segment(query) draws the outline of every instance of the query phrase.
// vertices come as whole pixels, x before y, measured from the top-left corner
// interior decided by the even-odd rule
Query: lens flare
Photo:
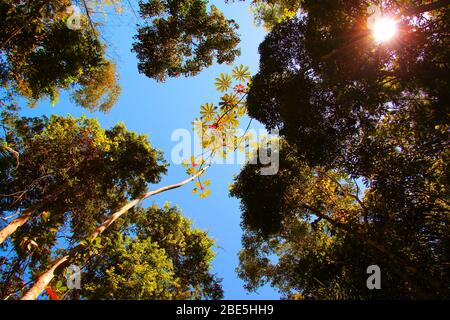
[[[384,17],[383,18],[377,19],[374,24],[372,29],[373,35],[376,41],[380,43],[386,42],[390,40],[396,35],[397,31],[397,25],[396,21],[390,18]]]

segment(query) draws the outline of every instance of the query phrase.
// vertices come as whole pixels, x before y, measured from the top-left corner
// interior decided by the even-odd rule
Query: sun
[[[386,42],[392,39],[396,34],[398,29],[397,27],[397,23],[394,19],[386,17],[382,17],[384,18],[377,19],[374,24],[372,29],[373,35],[376,41],[380,43]]]

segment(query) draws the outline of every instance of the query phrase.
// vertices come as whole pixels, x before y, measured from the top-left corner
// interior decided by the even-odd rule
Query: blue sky
[[[136,55],[130,51],[135,33],[135,26],[138,21],[129,8],[124,8],[128,13],[121,16],[112,13],[107,16],[103,36],[110,46],[109,56],[117,62],[121,79],[122,93],[120,100],[108,114],[90,113],[72,104],[64,93],[53,108],[48,101],[43,101],[33,109],[24,108],[22,114],[29,116],[49,115],[54,114],[79,116],[84,113],[91,117],[97,117],[104,128],[109,128],[121,120],[129,130],[149,135],[149,139],[154,147],[163,151],[170,166],[167,175],[162,178],[161,186],[184,180],[187,176],[182,166],[171,163],[170,154],[176,142],[171,141],[171,135],[174,130],[182,128],[191,130],[191,123],[199,114],[200,105],[206,102],[216,102],[219,96],[214,87],[214,79],[221,72],[228,72],[231,68],[225,65],[214,65],[196,77],[171,79],[163,83],[159,83],[138,73]],[[188,186],[161,194],[145,201],[144,206],[154,203],[161,205],[168,201],[180,207],[185,215],[192,219],[196,227],[206,230],[217,242],[217,256],[213,263],[215,272],[222,278],[226,299],[277,299],[280,295],[269,287],[262,288],[256,293],[248,294],[243,287],[243,281],[237,278],[235,270],[238,264],[237,254],[241,247],[240,209],[238,200],[228,197],[228,187],[234,175],[240,172],[240,165],[216,165],[208,170],[207,176],[212,182],[211,189],[212,195],[205,199],[200,199],[191,193],[192,186]],[[234,63],[248,65],[253,73],[257,72],[259,58],[257,49],[264,37],[264,31],[254,26],[248,7],[250,1],[225,4],[224,0],[210,1],[215,5],[229,18],[235,19],[240,26],[239,33],[241,37],[241,56]],[[248,123],[248,119],[244,119],[241,125],[245,129]],[[251,128],[260,128],[259,123],[253,122]],[[137,10],[136,1],[131,1],[135,6]]]

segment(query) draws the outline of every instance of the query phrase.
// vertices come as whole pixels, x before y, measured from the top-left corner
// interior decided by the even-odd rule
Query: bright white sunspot
[[[386,42],[393,38],[396,35],[397,31],[397,23],[394,19],[385,17],[381,17],[383,18],[380,18],[375,21],[372,29],[373,35],[376,41],[380,43]]]

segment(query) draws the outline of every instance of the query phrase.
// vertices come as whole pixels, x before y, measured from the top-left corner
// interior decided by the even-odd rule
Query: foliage
[[[252,2],[251,6],[251,10],[254,16],[255,25],[259,26],[263,25],[266,30],[271,30],[278,24],[297,15],[302,1],[296,0],[257,0]]]
[[[57,243],[63,239],[65,243],[69,247],[89,234],[117,207],[145,192],[149,183],[157,183],[166,170],[160,152],[151,147],[146,137],[127,130],[122,123],[108,130],[102,129],[96,120],[84,117],[80,118],[53,116],[49,119],[43,118],[20,118],[12,114],[1,121],[7,135],[3,141],[20,153],[20,160],[18,168],[10,156],[0,158],[2,181],[0,189],[0,212],[5,221],[10,221],[9,215],[26,210],[31,210],[31,217],[27,223],[17,230],[3,246],[11,248],[13,253],[1,275],[1,288],[2,296],[17,287],[24,278],[46,268],[56,250],[61,248]]]
[[[207,10],[207,0],[150,0],[140,3],[140,16],[145,20],[146,24],[139,27],[133,48],[137,55],[139,61],[138,66],[140,72],[159,81],[163,81],[168,77],[176,77],[180,75],[193,76],[197,74],[203,69],[212,65],[214,58],[219,63],[232,63],[241,52],[236,47],[240,41],[236,33],[238,26],[234,20],[227,20],[221,12],[213,5]]]
[[[120,89],[115,71],[115,67],[105,56],[105,46],[99,42],[97,32],[89,27],[87,19],[82,19],[82,28],[78,30],[72,30],[67,27],[66,22],[69,17],[67,9],[71,1],[37,1],[31,4],[14,1],[2,1],[0,8],[0,16],[5,17],[0,24],[0,51],[2,55],[1,73],[2,86],[12,88],[20,95],[29,99],[31,105],[35,105],[40,98],[50,98],[53,104],[57,101],[60,90],[65,89],[72,90],[80,84],[82,88],[76,91],[74,101],[91,110],[109,110],[117,99]],[[93,98],[86,98],[87,93],[94,94]]]
[[[249,115],[265,124],[267,128],[279,128],[289,147],[283,153],[280,173],[273,177],[258,176],[258,166],[247,165],[237,179],[231,194],[241,199],[245,232],[239,272],[251,290],[268,281],[288,296],[298,293],[307,298],[381,298],[365,287],[365,268],[372,264],[379,264],[383,271],[383,298],[440,298],[449,296],[448,240],[448,159],[449,71],[449,43],[444,35],[448,30],[448,10],[442,7],[431,11],[426,18],[419,7],[426,2],[403,1],[400,10],[418,7],[412,15],[399,15],[399,35],[389,43],[374,43],[367,26],[367,4],[362,1],[302,1],[304,15],[283,22],[275,27],[260,46],[260,72],[253,77],[247,101]],[[383,10],[386,15],[399,13],[397,3],[386,1]],[[273,254],[279,258],[271,262]]]
[[[260,165],[246,165],[237,178],[230,194],[240,199],[242,212],[242,225],[244,229],[243,246],[240,256],[239,276],[246,281],[246,289],[254,291],[268,282],[287,297],[299,293],[306,299],[388,299],[445,297],[449,295],[445,285],[449,270],[446,265],[448,245],[448,206],[441,201],[430,202],[428,209],[405,208],[401,212],[394,203],[387,204],[376,187],[368,188],[363,194],[357,181],[338,171],[309,166],[296,148],[284,142],[280,154],[280,170],[275,176],[264,176],[259,174]],[[366,268],[373,264],[380,265],[382,272],[382,290],[368,290],[366,286]]]
[[[375,130],[378,122],[387,114],[394,112],[408,112],[416,123],[415,128],[424,128],[432,133],[437,125],[445,125],[448,114],[441,105],[448,106],[448,92],[445,85],[448,80],[447,66],[436,61],[447,61],[449,52],[447,43],[438,35],[445,31],[448,14],[444,11],[437,11],[432,21],[419,20],[417,27],[415,20],[406,17],[399,22],[401,33],[398,43],[394,41],[381,46],[373,41],[367,33],[367,7],[359,1],[348,2],[328,1],[319,5],[313,1],[305,1],[303,6],[309,15],[287,21],[274,29],[260,46],[260,71],[253,79],[248,99],[248,110],[250,115],[264,123],[268,128],[279,127],[289,140],[298,144],[313,164],[335,163],[345,157],[350,147]],[[434,74],[433,79],[428,78],[430,74]]]
[[[116,104],[121,92],[121,88],[118,84],[118,77],[116,73],[116,65],[107,60],[106,62],[90,72],[90,75],[86,77],[82,76],[79,81],[80,88],[73,93],[73,100],[79,105],[92,111],[97,110],[108,111]]]
[[[228,154],[236,150],[244,152],[251,137],[247,132],[241,132],[238,127],[242,118],[246,113],[246,99],[248,83],[250,76],[249,68],[242,65],[232,67],[231,74],[225,74],[221,73],[215,80],[215,84],[216,90],[224,94],[220,97],[220,101],[217,106],[212,103],[206,103],[200,107],[200,117],[195,119],[193,123],[194,131],[198,136],[200,140],[203,152],[199,155],[193,155],[190,159],[186,159],[183,163],[188,175],[194,175],[201,171],[207,165],[211,164],[215,156],[226,158]],[[209,179],[202,181],[199,177],[192,192],[203,198],[210,195],[210,189],[207,187],[211,184]]]
[[[241,201],[243,235],[238,274],[251,292],[269,283],[289,299],[411,299],[450,298],[449,157],[450,74],[449,13],[447,1],[382,1],[382,13],[396,18],[399,34],[389,42],[373,41],[368,24],[368,2],[353,0],[255,0],[251,5],[256,21],[270,31],[260,48],[260,70],[252,79],[248,67],[241,65],[216,78],[214,84],[220,95],[216,103],[208,102],[200,106],[200,116],[193,121],[194,131],[200,137],[202,152],[183,162],[190,179],[158,190],[162,193],[195,180],[193,192],[203,198],[210,194],[210,181],[202,176],[216,155],[224,159],[232,152],[256,147],[273,154],[274,150],[252,142],[249,134],[238,128],[246,112],[267,127],[281,129],[280,170],[273,176],[261,175],[262,163],[246,163],[229,192]],[[67,28],[69,0],[1,1],[0,5],[0,79],[4,96],[0,98],[2,134],[0,138],[0,227],[17,225],[0,247],[0,299],[19,298],[38,275],[47,273],[63,255],[72,263],[83,263],[83,290],[73,291],[64,286],[63,266],[45,289],[49,299],[222,299],[220,280],[210,272],[214,243],[205,232],[195,229],[177,208],[137,207],[148,190],[148,183],[158,183],[166,168],[160,152],[152,148],[146,137],[127,130],[122,123],[104,131],[95,119],[56,116],[37,118],[18,117],[14,96],[26,97],[32,105],[44,97],[55,103],[61,90],[71,90],[73,102],[92,111],[109,111],[121,95],[115,64],[106,58],[106,46],[100,41],[90,4],[101,10],[111,4],[120,13],[123,9],[119,0],[85,0],[81,31]],[[231,64],[239,54],[238,25],[205,0],[140,0],[141,23],[132,49],[137,54],[139,72],[160,82],[179,75],[194,76],[215,62]],[[366,268],[376,263],[382,270],[382,291],[368,291]]]
[[[67,291],[67,287],[62,289],[60,293],[66,298],[93,299],[131,299],[135,300],[150,299],[218,299],[223,297],[220,281],[216,276],[210,273],[211,263],[214,256],[212,249],[214,242],[208,237],[206,232],[201,231],[192,227],[191,223],[177,208],[167,205],[162,208],[152,206],[147,209],[138,208],[129,216],[123,219],[122,224],[109,231],[102,239],[99,252],[86,262],[82,271],[82,290]],[[66,274],[62,273],[60,279],[54,279],[55,283],[64,283]]]

